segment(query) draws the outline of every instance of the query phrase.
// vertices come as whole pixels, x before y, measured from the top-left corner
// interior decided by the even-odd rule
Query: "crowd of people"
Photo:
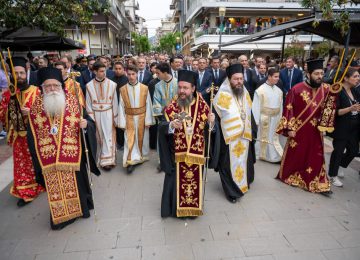
[[[60,229],[73,222],[79,217],[87,218],[94,207],[89,182],[91,173],[98,175],[113,170],[117,163],[116,156],[122,154],[122,164],[128,174],[132,174],[137,165],[148,162],[150,149],[157,149],[158,159],[157,171],[165,173],[161,205],[161,217],[196,217],[203,214],[204,190],[207,168],[211,168],[218,172],[226,198],[233,204],[248,191],[255,175],[254,165],[257,159],[280,165],[278,180],[311,192],[331,196],[331,184],[339,187],[343,185],[340,179],[344,175],[340,168],[347,168],[359,151],[360,117],[360,76],[357,68],[349,67],[339,73],[339,59],[336,55],[330,59],[329,66],[324,72],[324,59],[308,60],[301,71],[292,57],[286,58],[283,68],[270,59],[259,56],[250,61],[246,55],[227,57],[196,58],[154,53],[149,55],[99,56],[91,55],[73,60],[70,54],[32,58],[13,57],[1,71],[2,96],[0,107],[0,119],[6,130],[8,143],[13,146],[14,168],[14,180],[10,193],[19,199],[17,205],[21,207],[29,203],[46,190],[51,214],[51,228]],[[328,172],[325,165],[323,136],[328,133],[333,139],[333,149]],[[343,75],[341,84],[334,84],[338,75]]]

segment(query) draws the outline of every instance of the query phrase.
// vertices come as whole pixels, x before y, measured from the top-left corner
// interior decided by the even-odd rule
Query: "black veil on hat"
[[[57,80],[61,83],[63,88],[64,88],[64,84],[61,71],[59,69],[52,67],[46,67],[39,69],[37,73],[38,81],[38,85],[41,86],[44,82],[45,81],[49,79],[53,79]]]
[[[308,68],[308,72],[311,73],[315,70],[320,69],[324,69],[323,65],[324,61],[324,59],[310,59],[312,60],[308,60],[306,61]]]
[[[19,66],[24,67],[26,71],[26,67],[27,59],[23,57],[12,57],[11,59],[14,67]],[[9,67],[11,67],[11,62],[9,58],[8,58],[6,62],[8,63]]]
[[[243,71],[243,66],[240,64],[233,64],[226,68],[226,72],[227,76],[229,79],[231,78],[233,74],[239,73],[243,73],[244,69]]]
[[[198,85],[197,84],[198,78],[198,74],[195,72],[187,70],[179,70],[178,73],[178,82],[183,81],[190,83],[194,86]]]

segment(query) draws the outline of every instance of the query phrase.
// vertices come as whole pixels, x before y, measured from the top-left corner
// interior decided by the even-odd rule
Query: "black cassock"
[[[230,162],[229,145],[226,144],[222,134],[221,127],[218,128],[221,133],[220,144],[220,148],[219,148],[221,152],[219,158],[217,166],[215,170],[219,172],[220,177],[225,194],[228,199],[236,198],[240,198],[243,194],[239,187],[233,180],[231,170]],[[249,189],[251,184],[254,180],[254,165],[256,161],[255,148],[255,141],[257,134],[257,127],[253,115],[251,114],[252,133],[253,141],[249,143],[247,166],[247,179]],[[217,119],[220,120],[218,116],[217,115]]]
[[[81,138],[82,148],[81,162],[80,167],[80,171],[76,171],[76,177],[81,207],[82,208],[83,218],[87,218],[91,216],[89,210],[94,209],[94,204],[92,198],[92,191],[89,182],[86,165],[87,165],[87,162],[84,145],[83,138]],[[90,171],[98,176],[101,174],[99,170],[96,165],[96,136],[96,129],[95,122],[87,114],[84,109],[84,117],[87,121],[86,136],[87,147],[89,152]],[[35,172],[36,182],[40,184],[44,187],[46,187],[44,178],[42,174],[42,170],[38,159],[35,150],[34,136],[33,135],[30,126],[27,132],[27,136],[29,148],[31,154]],[[52,219],[50,215],[50,223],[52,229],[60,229],[71,223],[75,221],[75,219],[70,220],[56,225],[52,222]]]
[[[169,134],[169,122],[167,122],[163,116],[158,125],[159,136],[158,134],[159,142],[159,154],[161,157],[161,168],[165,173],[162,196],[161,205],[161,217],[177,217],[176,213],[177,207],[176,201],[177,191],[177,186],[175,157],[174,142],[173,134]],[[220,133],[219,128],[216,122],[214,128],[211,134],[211,144],[210,155],[209,168],[215,168],[219,157]],[[206,127],[204,132],[204,136],[207,143],[208,135],[208,127]],[[207,154],[207,145],[205,151],[205,157]]]
[[[156,119],[155,125],[150,126],[149,130],[149,134],[150,138],[149,139],[150,145],[150,149],[156,149],[157,147],[157,138],[158,124]],[[155,85],[159,82],[160,82],[160,79],[156,78],[155,78],[151,80],[148,85],[149,93],[150,91],[151,100],[153,100],[154,93],[155,89]]]

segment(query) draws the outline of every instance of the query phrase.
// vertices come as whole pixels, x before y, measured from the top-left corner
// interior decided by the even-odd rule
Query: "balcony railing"
[[[261,27],[257,27],[254,25],[243,25],[241,26],[228,28],[230,27],[224,27],[222,30],[222,34],[225,35],[249,35],[266,30],[276,25],[266,27],[262,26]],[[199,37],[203,35],[219,35],[220,33],[220,27],[208,27],[205,25],[201,25],[197,27],[195,27],[195,38]],[[301,34],[309,34],[305,32],[304,32]]]
[[[228,0],[227,1],[221,0],[192,0],[187,2],[190,4],[187,6],[185,11],[186,13],[186,19],[188,19],[193,14],[196,9],[201,8],[204,4],[215,3],[220,4],[218,5],[228,6],[235,3],[285,3],[299,3],[302,1],[300,0],[234,0],[236,1]]]

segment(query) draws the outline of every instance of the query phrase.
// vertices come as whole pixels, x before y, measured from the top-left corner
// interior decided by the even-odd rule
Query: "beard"
[[[314,80],[310,77],[309,81],[309,85],[313,88],[317,89],[318,88],[322,85],[322,81],[318,82]]]
[[[231,83],[230,81],[230,85],[234,95],[239,97],[242,96],[242,95],[244,91],[244,85],[239,85],[241,84],[235,85],[231,84]]]
[[[17,82],[17,86],[20,90],[24,90],[27,89],[28,85],[27,80],[18,80]]]
[[[179,97],[177,100],[177,104],[181,107],[187,107],[191,104],[193,96],[191,95],[187,96],[185,96],[187,97],[183,99]]]
[[[59,115],[64,111],[66,103],[65,94],[63,90],[60,91],[62,92],[53,92],[46,94],[44,94],[44,99],[43,97],[44,103],[44,109],[46,113],[52,116],[57,115]]]

